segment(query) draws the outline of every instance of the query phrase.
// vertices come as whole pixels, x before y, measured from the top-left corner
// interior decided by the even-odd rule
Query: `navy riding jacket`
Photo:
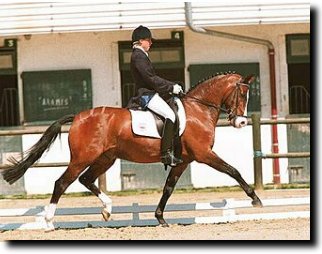
[[[171,97],[171,92],[173,91],[173,87],[175,83],[162,78],[156,75],[155,71],[150,60],[146,54],[140,49],[134,47],[131,57],[131,64],[130,64],[132,76],[136,85],[136,95],[129,101],[128,108],[135,106],[139,104],[139,98],[143,95],[152,95],[157,92],[165,101],[169,100]]]

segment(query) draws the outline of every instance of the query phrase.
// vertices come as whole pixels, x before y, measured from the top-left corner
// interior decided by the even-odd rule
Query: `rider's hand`
[[[177,84],[176,83],[173,87],[173,94],[176,94],[177,95],[183,92],[183,90],[181,86]]]

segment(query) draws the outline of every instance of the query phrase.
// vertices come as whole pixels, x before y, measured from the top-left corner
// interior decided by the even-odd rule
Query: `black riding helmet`
[[[140,26],[133,30],[132,37],[132,43],[133,43],[140,40],[141,39],[152,39],[152,35],[150,30],[148,28],[141,25]]]

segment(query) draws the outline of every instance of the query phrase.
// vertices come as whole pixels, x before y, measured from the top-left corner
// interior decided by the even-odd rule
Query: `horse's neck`
[[[221,86],[217,86],[213,84],[210,83],[212,82],[206,82],[208,83],[197,85],[199,86],[195,88],[188,93],[188,95],[196,98],[203,101],[214,105],[219,106],[221,105],[223,93],[223,89]]]
[[[217,124],[219,117],[220,111],[213,107],[208,106],[197,101],[190,97],[187,97],[187,99],[182,100],[185,110],[186,108],[187,117],[192,119],[197,118],[200,123],[211,126],[212,126],[213,130]]]
[[[192,108],[198,109],[196,107],[200,110],[195,110],[198,112],[202,112],[200,118],[201,116],[203,120],[205,115],[207,115],[210,117],[207,117],[209,123],[215,128],[219,119],[220,111],[219,107],[221,107],[222,100],[226,89],[224,82],[217,83],[217,80],[211,80],[201,84],[196,87],[188,93],[189,97],[197,98],[200,102],[195,101],[189,99],[184,103],[188,103]],[[205,102],[205,104],[209,104],[215,107],[205,105],[201,103],[201,102]],[[198,118],[197,113],[193,116]],[[217,84],[213,84],[214,81]]]

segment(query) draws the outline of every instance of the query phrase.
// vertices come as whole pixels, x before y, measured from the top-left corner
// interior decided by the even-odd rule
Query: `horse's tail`
[[[49,128],[45,132],[38,142],[25,153],[25,158],[20,161],[18,161],[12,157],[8,160],[12,163],[12,166],[2,172],[4,180],[11,184],[15,182],[24,175],[28,168],[32,166],[42,155],[46,150],[50,148],[51,144],[54,142],[57,137],[61,132],[61,125],[72,122],[75,116],[76,115],[67,115],[51,124]]]

